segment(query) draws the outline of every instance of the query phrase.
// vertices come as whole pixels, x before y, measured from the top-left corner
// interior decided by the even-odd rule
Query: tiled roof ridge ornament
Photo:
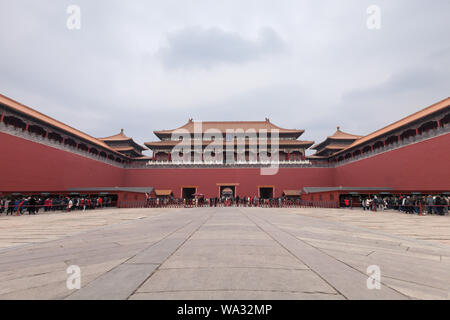
[[[270,120],[267,116],[265,119],[266,122],[270,122]]]

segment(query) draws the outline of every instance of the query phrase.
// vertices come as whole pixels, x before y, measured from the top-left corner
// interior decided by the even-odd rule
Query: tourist
[[[16,198],[15,204],[14,211],[16,214],[14,215],[19,216],[21,213],[22,215],[22,207],[24,203],[24,200],[23,200],[19,198],[17,200]]]
[[[13,215],[15,206],[15,203],[13,199],[8,199],[7,202],[8,202],[7,207],[7,216],[8,214]]]
[[[28,212],[29,216],[31,214],[35,214],[36,199],[33,197],[29,197],[28,200]]]
[[[346,208],[350,207],[350,200],[348,199],[344,199],[344,203],[345,207],[348,207]]]
[[[427,207],[426,210],[428,214],[432,214],[433,205],[434,203],[432,195],[428,195],[426,198],[426,203]]]
[[[70,212],[73,205],[73,202],[71,198],[69,198],[68,197],[67,202],[66,212]]]
[[[443,208],[443,214],[446,215],[448,214],[449,207],[450,201],[449,203],[449,198],[447,196],[443,196],[442,198],[444,207]]]
[[[365,197],[364,200],[363,198],[361,204],[364,212],[365,210],[366,212],[366,205],[367,201]]]
[[[366,200],[367,210],[372,211],[373,211],[373,200],[370,198],[369,198]]]

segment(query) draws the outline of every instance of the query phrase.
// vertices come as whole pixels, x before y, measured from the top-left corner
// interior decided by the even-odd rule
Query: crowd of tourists
[[[387,196],[383,197],[374,195],[366,198],[360,198],[357,203],[353,203],[353,200],[348,198],[344,200],[343,207],[357,207],[361,206],[364,210],[372,211],[392,209],[393,210],[397,210],[409,214],[429,214],[444,215],[448,214],[450,205],[448,196],[444,195],[413,195]]]
[[[201,197],[189,199],[185,198],[178,199],[173,197],[155,198],[149,198],[147,201],[148,207],[228,207],[232,206],[237,207],[281,207],[298,206],[302,205],[302,200],[299,198],[289,198],[285,197],[273,198],[261,198],[256,196],[250,197],[241,197],[237,196],[235,197],[223,197],[207,198]]]
[[[256,196],[211,198],[197,197],[191,199],[168,197],[149,198],[141,207],[257,207],[319,207],[326,208],[347,207],[351,208],[360,207],[365,211],[397,210],[409,214],[427,214],[444,215],[448,214],[450,207],[449,197],[445,195],[391,195],[387,196],[377,195],[363,196],[358,198],[346,196],[340,200],[340,204],[333,201],[314,201],[302,200],[298,197],[283,197],[265,199]],[[60,211],[67,212],[76,210],[83,211],[99,208],[115,206],[116,204],[110,197],[92,196],[72,197],[68,196],[52,197],[26,196],[28,197],[0,198],[0,214],[13,215],[21,215],[25,213],[32,215],[42,212]],[[128,205],[135,208],[137,203],[133,202]],[[127,207],[127,203],[121,203],[120,207]]]
[[[352,197],[342,199],[340,205],[333,201],[314,201],[302,200],[299,198],[290,198],[284,197],[264,199],[256,196],[250,197],[233,197],[211,198],[177,199],[172,197],[156,198],[148,198],[146,207],[225,207],[230,206],[241,207],[319,207],[326,208],[347,207],[361,207],[366,211],[380,211],[389,209],[396,210],[409,214],[427,214],[446,215],[449,211],[449,197],[445,195],[430,195],[426,196],[418,195],[406,195],[392,196],[372,195],[373,196],[362,197],[354,201]]]
[[[26,196],[28,197],[5,198],[0,198],[0,214],[13,215],[20,215],[27,213],[30,215],[34,215],[38,213],[42,210],[44,212],[58,211],[69,212],[75,210],[83,211],[97,209],[95,208],[109,207],[113,205],[112,200],[106,196],[105,198],[94,196],[96,197],[51,197],[43,198],[35,196]]]

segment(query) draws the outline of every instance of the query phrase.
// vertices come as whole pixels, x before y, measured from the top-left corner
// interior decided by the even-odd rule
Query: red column
[[[27,122],[24,130],[27,131],[28,131],[29,125]]]
[[[0,117],[0,122],[3,122],[4,120],[4,111],[3,111]]]
[[[416,135],[420,134],[419,133],[419,128],[417,128],[416,131]]]

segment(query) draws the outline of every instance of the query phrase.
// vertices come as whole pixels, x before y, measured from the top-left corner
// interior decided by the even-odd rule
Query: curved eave
[[[241,128],[245,130],[253,128],[256,130],[265,129],[269,131],[270,130],[278,129],[280,134],[295,134],[297,138],[303,134],[305,130],[303,129],[290,129],[282,128],[274,124],[268,119],[265,121],[205,121],[201,122],[205,125],[202,129],[203,133],[207,130],[212,126],[221,131],[219,132],[225,133],[227,129],[232,129]],[[193,125],[198,122],[193,121],[191,119],[186,123],[178,128],[167,130],[157,130],[152,132],[159,138],[170,136],[173,133],[178,130],[188,130],[192,135],[193,131]],[[263,126],[264,128],[260,127]]]
[[[308,148],[315,143],[313,142],[315,141],[301,141],[291,140],[288,140],[284,141],[279,141],[279,146],[295,147],[299,147],[307,149]],[[161,141],[147,142],[143,143],[149,148],[152,149],[156,147],[165,147],[170,148],[180,144],[180,141],[174,141],[171,140],[167,141]],[[210,145],[214,141],[202,141],[202,146],[206,146]],[[192,143],[187,143],[185,144],[181,143],[181,145],[194,145],[193,141],[190,142]],[[268,145],[271,145],[270,141],[266,141]],[[223,141],[225,146],[227,142],[228,141]],[[249,145],[248,141],[244,144]]]
[[[329,146],[322,147],[322,145],[326,144],[328,141],[330,145],[331,143],[332,145],[333,141],[341,141],[343,140],[352,141],[348,144],[350,145],[354,143],[356,141],[360,139],[361,139],[361,137],[357,138],[351,138],[339,137],[335,137],[329,136],[331,137],[327,137],[327,139],[313,146],[314,147],[310,148],[316,150],[326,148]]]
[[[112,137],[97,138],[98,140],[105,141],[105,142],[108,141],[114,142],[116,141],[120,142],[125,141],[130,141],[133,139],[129,137],[124,137],[110,136]]]
[[[0,103],[5,107],[10,109],[25,117],[41,123],[46,126],[59,130],[70,136],[71,135],[76,137],[84,142],[90,143],[96,146],[104,149],[117,155],[128,158],[130,158],[116,151],[110,147],[103,141],[99,139],[93,137],[87,134],[61,122],[50,117],[32,108],[18,102],[4,95],[0,94]]]
[[[141,144],[136,143],[133,139],[132,142],[132,143],[135,148],[140,150],[142,151],[147,150],[149,149],[145,147],[140,145]]]
[[[142,155],[138,157],[134,157],[133,160],[145,161],[152,160],[153,160],[153,157],[147,156],[142,156]]]
[[[406,128],[410,125],[423,118],[446,109],[450,110],[450,96],[430,106],[416,112],[411,115],[397,121],[358,139],[344,149],[337,152],[332,156],[340,155],[357,146],[360,146],[369,141],[374,141],[378,139],[382,136],[391,134],[397,130],[402,128]]]

